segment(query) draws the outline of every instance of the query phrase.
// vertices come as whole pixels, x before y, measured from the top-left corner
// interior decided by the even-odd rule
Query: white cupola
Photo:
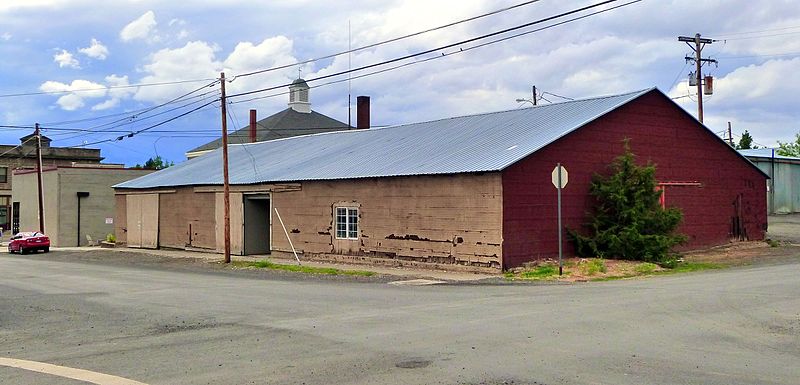
[[[309,87],[305,80],[299,78],[293,81],[289,87],[290,92],[289,95],[289,101],[288,106],[292,108],[295,111],[302,113],[311,113],[311,110],[309,98]]]

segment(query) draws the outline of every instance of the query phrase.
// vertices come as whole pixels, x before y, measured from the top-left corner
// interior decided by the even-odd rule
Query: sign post
[[[561,191],[566,185],[568,181],[568,175],[567,171],[559,162],[552,172],[552,183],[556,187],[557,191],[558,228],[558,238],[559,260],[559,275],[563,275],[563,265],[562,228],[561,201]]]

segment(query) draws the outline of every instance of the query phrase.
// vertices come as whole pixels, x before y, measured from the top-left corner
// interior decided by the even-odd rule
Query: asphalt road
[[[150,384],[726,384],[800,384],[800,262],[636,280],[567,285],[483,285],[393,286],[377,280],[362,282],[261,276],[198,268],[162,268],[134,264],[73,261],[67,256],[54,253],[48,256],[0,256],[0,357],[31,360],[114,375]],[[0,384],[77,384],[82,382],[0,365]]]

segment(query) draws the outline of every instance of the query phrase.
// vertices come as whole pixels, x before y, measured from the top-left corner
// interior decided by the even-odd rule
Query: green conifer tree
[[[595,174],[589,190],[596,200],[594,211],[590,215],[587,227],[589,234],[583,235],[573,229],[567,229],[575,244],[578,255],[584,257],[595,257],[645,261],[659,263],[666,263],[674,259],[672,248],[686,240],[685,236],[674,232],[682,220],[682,212],[676,208],[662,208],[660,204],[661,191],[657,189],[655,174],[656,169],[655,165],[638,166],[635,161],[635,155],[630,151],[629,140],[625,139],[624,152],[610,165],[611,175],[607,176]]]

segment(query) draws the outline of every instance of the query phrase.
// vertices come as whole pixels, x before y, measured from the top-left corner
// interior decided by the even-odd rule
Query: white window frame
[[[334,231],[336,239],[351,240],[355,240],[359,239],[359,207],[341,206],[336,206],[334,209]],[[339,211],[344,209],[344,223],[345,227],[344,231],[346,235],[345,237],[341,237],[339,231],[340,219]],[[350,222],[352,218],[356,218],[354,222]],[[356,214],[353,216],[353,212]]]

